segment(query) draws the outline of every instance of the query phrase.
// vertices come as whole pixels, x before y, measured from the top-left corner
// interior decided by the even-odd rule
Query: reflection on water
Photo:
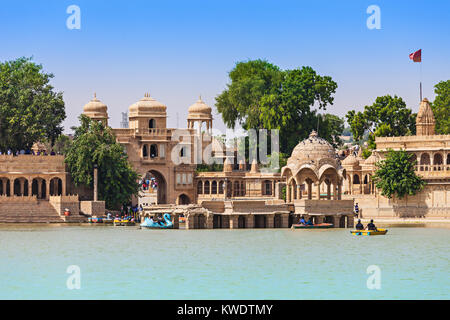
[[[449,299],[449,249],[450,229],[391,228],[387,236],[369,237],[352,237],[347,229],[313,230],[269,229],[237,230],[142,230],[132,227],[51,225],[0,225],[0,298],[9,299],[262,299]],[[81,290],[68,290],[65,284],[69,275],[65,271],[69,265],[78,265],[81,270]],[[369,275],[365,272],[370,265],[378,265],[381,270],[381,290],[368,290],[366,284]]]

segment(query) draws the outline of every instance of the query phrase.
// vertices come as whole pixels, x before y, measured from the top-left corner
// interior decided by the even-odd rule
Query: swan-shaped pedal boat
[[[146,217],[142,223],[140,225],[141,228],[160,229],[169,229],[173,228],[173,223],[170,214],[167,213],[163,215],[164,222],[159,223],[161,222],[154,221],[148,217]]]

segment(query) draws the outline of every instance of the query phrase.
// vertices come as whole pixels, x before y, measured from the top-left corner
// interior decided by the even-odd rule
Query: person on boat
[[[158,223],[163,226],[165,225],[163,219],[161,215],[159,215],[158,218]]]
[[[306,225],[306,222],[303,216],[301,216],[301,218],[299,222],[299,224]]]
[[[358,223],[356,225],[356,230],[364,230],[364,225],[362,224],[360,219],[358,219]]]
[[[367,228],[366,226],[367,230],[372,230],[377,231],[377,229],[374,223],[373,222],[373,218],[368,225],[367,224]]]
[[[313,224],[312,218],[311,217],[307,220],[309,221],[305,224],[307,225],[312,226]]]

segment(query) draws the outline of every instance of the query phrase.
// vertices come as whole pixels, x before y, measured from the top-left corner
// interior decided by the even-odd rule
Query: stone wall
[[[306,214],[310,213],[319,214],[353,214],[354,204],[353,199],[349,200],[294,200],[295,214]]]
[[[80,208],[78,196],[76,195],[73,195],[69,196],[50,196],[49,201],[51,205],[55,208],[59,215],[64,215],[65,208],[69,209],[72,216],[78,216],[80,212]]]
[[[411,218],[450,219],[450,184],[427,184],[422,192],[414,196],[407,196],[403,199],[389,199],[381,195],[373,196],[353,196],[360,209],[361,214],[363,218]]]
[[[81,201],[80,204],[80,210],[83,214],[93,216],[101,216],[105,215],[105,202],[103,201]]]

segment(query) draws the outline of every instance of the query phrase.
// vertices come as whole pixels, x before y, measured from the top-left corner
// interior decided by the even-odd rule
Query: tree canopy
[[[388,95],[377,97],[374,103],[369,106],[365,106],[363,112],[357,112],[354,110],[349,111],[346,116],[347,121],[350,126],[353,136],[356,141],[361,140],[365,132],[369,131],[371,135],[378,136],[387,136],[391,137],[396,136],[401,136],[415,134],[415,124],[416,114],[412,113],[411,109],[407,108],[406,104],[401,97]]]
[[[292,70],[282,70],[278,67],[264,60],[252,60],[243,62],[238,62],[235,67],[229,74],[230,82],[227,87],[216,99],[216,106],[226,125],[233,129],[238,123],[245,129],[280,129],[280,151],[289,155],[299,141],[307,137],[313,129],[317,129],[318,121],[317,110],[312,109],[316,105],[317,109],[326,110],[327,105],[332,105],[337,85],[331,77],[318,75],[310,66]],[[341,128],[336,123],[336,119],[327,116],[319,131],[319,135],[328,139],[331,143],[335,143],[332,137],[339,135],[342,131],[338,133],[332,131]]]
[[[15,60],[0,63],[0,151],[6,152],[9,148],[13,151],[30,149],[34,142],[47,140],[53,143],[62,132],[63,128],[61,124],[66,117],[62,92],[55,92],[50,83],[53,74],[43,72],[43,67],[31,61],[31,58],[20,58]]]
[[[98,183],[99,199],[105,200],[107,209],[118,209],[121,205],[130,202],[132,195],[138,195],[139,186],[138,181],[139,177],[128,162],[128,158],[122,146],[117,142],[115,137],[110,128],[104,126],[101,122],[95,121],[84,115],[79,116],[80,126],[75,128],[75,133],[73,142],[66,154],[66,162],[75,185],[84,185],[89,187],[93,187],[93,173],[94,165],[98,165]]]
[[[436,133],[441,134],[450,134],[450,80],[442,81],[435,85],[435,89],[436,97],[434,101],[431,105],[434,115],[436,122]]]
[[[400,199],[407,195],[414,195],[418,192],[421,191],[426,183],[418,176],[416,174],[414,170],[414,166],[416,163],[412,161],[412,155],[403,150],[396,151],[392,150],[389,150],[385,160],[383,160],[376,164],[378,169],[377,169],[373,178],[377,188],[381,190],[381,194],[391,199],[394,195]]]

